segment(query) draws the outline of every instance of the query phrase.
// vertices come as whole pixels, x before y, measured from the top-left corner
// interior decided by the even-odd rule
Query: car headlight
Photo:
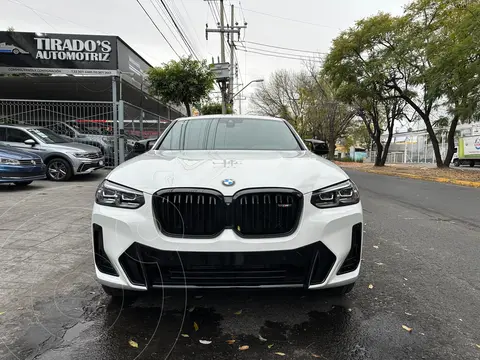
[[[142,206],[145,202],[143,192],[116,184],[106,180],[101,183],[96,192],[95,200],[97,204],[107,206],[115,207],[132,209],[136,209]]]
[[[351,180],[347,180],[347,181],[318,190],[313,192],[311,199],[311,204],[319,208],[329,208],[350,205],[359,203],[360,199],[359,191],[357,187]]]
[[[88,153],[84,152],[82,153],[69,153],[72,155],[77,158],[88,158]]]
[[[0,158],[0,164],[11,165],[20,165],[20,162],[17,160],[5,158]]]

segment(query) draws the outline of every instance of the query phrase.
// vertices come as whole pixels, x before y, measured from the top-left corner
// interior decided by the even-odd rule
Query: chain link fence
[[[95,146],[101,150],[105,157],[106,165],[112,167],[124,161],[125,156],[132,152],[136,142],[143,139],[158,138],[170,122],[168,118],[142,109],[126,102],[70,101],[42,100],[22,100],[0,99],[0,124],[7,124],[30,125],[46,127],[64,138],[66,142],[77,142]],[[122,137],[118,126],[121,121],[125,127]],[[122,145],[123,151],[118,147]]]

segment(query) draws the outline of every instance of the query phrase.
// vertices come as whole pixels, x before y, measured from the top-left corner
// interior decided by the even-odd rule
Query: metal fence
[[[131,104],[125,101],[123,107],[124,134],[141,139],[157,138],[166,128],[170,124],[171,120],[154,113],[146,111],[137,106]]]
[[[418,135],[416,136],[411,136],[400,143],[393,143],[390,145],[389,152],[387,156],[387,163],[435,163],[435,157],[433,147],[430,142],[427,135]],[[445,137],[440,137],[440,151],[442,155],[442,158],[444,158],[448,149],[448,145]],[[370,161],[375,162],[376,151],[370,151]]]
[[[146,138],[157,138],[171,121],[123,101],[116,102],[76,101],[24,100],[0,99],[0,124],[15,124],[45,126],[68,141],[80,142],[98,147],[104,153],[107,166],[113,167],[123,162],[128,153],[132,150],[136,141]]]

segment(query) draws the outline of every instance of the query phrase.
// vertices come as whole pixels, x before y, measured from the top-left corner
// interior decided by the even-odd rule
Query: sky
[[[240,78],[239,83],[246,85],[250,80],[261,79],[268,80],[269,74],[278,69],[300,70],[304,64],[301,60],[283,58],[288,57],[309,56],[311,52],[327,53],[332,41],[341,31],[353,25],[355,21],[382,11],[398,15],[409,1],[403,0],[224,0],[225,7],[230,20],[230,6],[234,4],[236,22],[248,24],[246,30],[242,30],[241,39],[248,42],[237,43],[236,57],[239,64]],[[12,25],[18,31],[53,33],[118,35],[155,67],[178,57],[175,52],[181,56],[190,54],[174,27],[165,20],[166,16],[161,7],[161,0],[139,0],[171,45],[167,43],[136,0],[0,0],[3,14],[0,18],[0,29],[5,30]],[[217,59],[220,54],[220,37],[218,33],[210,33],[207,41],[205,37],[206,23],[210,29],[217,27],[213,12],[219,8],[219,1],[191,0],[163,0],[171,10],[199,58]],[[242,103],[243,114],[251,111],[248,102],[249,95],[255,88],[255,82],[241,93],[246,98]],[[266,52],[272,56],[261,55],[253,52]],[[299,51],[281,49],[277,47],[299,50]],[[237,91],[244,86],[238,85]]]

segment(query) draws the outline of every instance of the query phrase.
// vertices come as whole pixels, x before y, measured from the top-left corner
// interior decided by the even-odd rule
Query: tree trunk
[[[394,109],[389,120],[387,116],[387,126],[388,136],[387,140],[385,144],[383,158],[382,156],[381,166],[384,166],[386,162],[390,145],[393,137],[394,127],[396,114],[396,110]]]
[[[190,104],[188,102],[184,102],[184,104],[186,108],[187,116],[190,117],[192,115],[191,112]]]
[[[455,115],[450,126],[448,135],[447,140],[448,144],[448,148],[446,156],[444,162],[444,166],[449,167],[452,159],[455,152],[455,134],[457,125],[459,120],[459,116]]]
[[[334,160],[336,147],[336,139],[334,139],[330,138],[328,142],[329,149],[329,153],[328,156],[329,160]]]
[[[428,118],[428,121],[424,119],[428,134],[429,134],[432,146],[434,151],[436,163],[438,168],[440,168],[444,167],[444,166],[441,155],[439,143],[435,133],[431,124]]]
[[[387,159],[389,147],[391,143],[391,141],[393,137],[393,131],[389,131],[389,134],[383,151],[383,155],[381,161],[381,165],[379,166],[385,166],[386,161]]]
[[[431,143],[434,151],[437,167],[441,168],[444,167],[439,146],[439,143],[433,128],[428,114],[421,110],[419,106],[411,99],[403,94],[401,96],[408,104],[412,106],[417,113],[423,120],[425,124],[428,133],[430,137]]]
[[[381,143],[380,138],[379,136],[375,138],[376,149],[377,148],[374,166],[382,166],[382,162],[381,164],[382,158],[382,154],[384,153],[383,146]]]

